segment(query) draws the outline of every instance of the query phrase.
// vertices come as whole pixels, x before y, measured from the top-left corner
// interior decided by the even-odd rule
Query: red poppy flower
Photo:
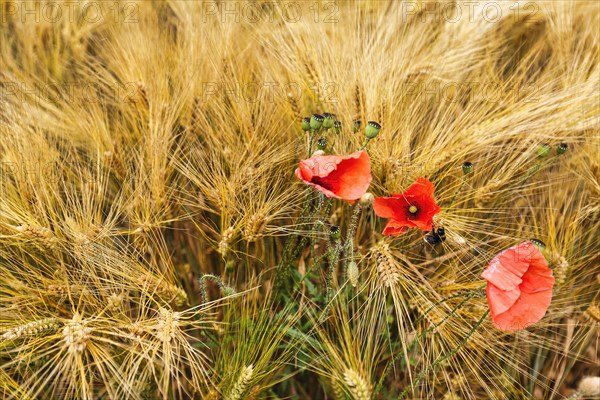
[[[403,194],[392,194],[392,197],[379,197],[374,200],[373,207],[376,214],[381,217],[390,219],[383,231],[383,235],[397,236],[403,234],[407,228],[419,228],[425,230],[430,230],[433,223],[433,216],[439,212],[440,208],[435,202],[433,195],[435,189],[432,183],[425,178],[418,178],[415,183],[408,188]]]
[[[530,242],[524,242],[503,251],[493,258],[481,276],[488,281],[487,290],[487,297],[493,323],[496,328],[507,331],[523,329],[537,322],[544,316],[551,301],[554,278],[545,258],[536,246]]]
[[[366,151],[359,151],[352,154],[345,156],[326,155],[313,157],[305,160],[301,160],[298,167],[295,172],[297,177],[307,184],[322,192],[326,196],[332,198],[337,198],[352,201],[360,198],[367,190],[372,179],[371,175],[370,160],[369,156]]]

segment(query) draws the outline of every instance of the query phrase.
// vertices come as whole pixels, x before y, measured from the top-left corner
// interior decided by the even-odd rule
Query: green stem
[[[332,244],[331,243],[328,251],[329,261],[328,273],[326,283],[326,288],[327,294],[326,298],[326,302],[328,305],[333,298],[333,283],[335,279],[335,267],[337,263],[341,249],[341,245],[339,239]]]
[[[315,130],[311,130],[309,136],[308,149],[308,153],[307,157],[310,158],[312,154],[312,150],[313,140],[315,134]]]
[[[359,152],[360,150],[364,150],[367,146],[370,140],[368,137],[365,141],[365,142],[361,148],[360,147]]]
[[[525,177],[521,179],[518,183],[518,185],[519,185],[527,181],[535,175],[544,168],[552,164],[556,159],[560,157],[560,155],[556,155],[551,157],[546,161],[542,159],[538,159],[533,167],[531,167]]]
[[[225,284],[220,277],[212,274],[204,274],[199,278],[199,282],[201,297],[202,304],[208,300],[207,292],[206,287],[206,281],[209,280],[213,282],[218,286],[220,290],[223,295],[227,295],[233,289]]]
[[[354,207],[349,228],[347,233],[346,240],[343,246],[344,251],[346,251],[348,255],[346,258],[344,265],[343,281],[345,281],[347,274],[346,274],[348,263],[353,261],[354,257],[354,236],[357,228],[358,220],[361,210],[361,204],[357,203]]]
[[[416,337],[410,345],[411,347],[415,344],[424,337],[424,336],[443,324],[451,317],[452,317],[457,310],[464,304],[469,300],[479,295],[480,291],[488,284],[485,284],[480,287],[466,294],[463,292],[446,298],[441,300],[437,303],[431,306],[428,310],[424,312],[422,317],[418,318],[415,322],[415,324],[421,320],[433,309],[443,302],[455,298],[465,296],[465,299],[455,306],[446,317],[432,327],[429,328],[422,333]]]

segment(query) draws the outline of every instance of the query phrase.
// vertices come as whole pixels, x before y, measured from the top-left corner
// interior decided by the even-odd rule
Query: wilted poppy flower
[[[545,258],[537,247],[532,243],[527,241],[503,251],[493,258],[481,276],[488,281],[486,292],[492,320],[495,327],[505,331],[523,329],[537,322],[544,316],[551,301],[554,278]]]
[[[374,200],[373,207],[376,214],[381,217],[390,219],[383,231],[383,235],[397,236],[403,234],[407,228],[418,228],[429,231],[432,227],[433,221],[433,216],[439,212],[440,208],[435,202],[433,195],[435,189],[432,183],[425,178],[418,178],[415,183],[408,188],[403,194],[392,194],[392,197],[379,197]]]
[[[364,151],[359,151],[346,156],[324,155],[313,157],[305,160],[301,160],[298,167],[295,172],[298,178],[320,191],[326,196],[332,198],[336,198],[353,201],[360,198],[367,190],[372,179],[371,175],[370,160],[369,155]]]

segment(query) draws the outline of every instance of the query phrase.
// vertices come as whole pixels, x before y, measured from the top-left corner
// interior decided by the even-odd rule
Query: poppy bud
[[[380,124],[374,121],[369,121],[366,128],[366,138],[371,139],[375,138],[378,134],[381,128]]]
[[[470,162],[464,162],[462,166],[462,170],[464,175],[466,175],[472,173],[473,169],[473,164]]]
[[[340,227],[336,225],[332,225],[330,228],[330,235],[332,239],[336,240],[340,238],[341,236],[341,231]]]
[[[551,146],[547,144],[543,144],[538,147],[537,152],[538,157],[543,158],[547,156],[550,152],[551,148]]]
[[[354,120],[353,123],[353,132],[355,133],[359,131],[362,124],[361,120]]]
[[[366,206],[371,206],[374,200],[374,196],[372,193],[368,192],[367,191],[360,199],[360,204]]]
[[[302,121],[301,126],[304,131],[308,131],[310,128],[310,124],[311,118],[307,117],[304,117]]]
[[[311,116],[310,123],[310,127],[312,130],[316,130],[320,128],[322,126],[324,119],[324,118],[322,115],[318,114],[314,114]]]
[[[332,128],[334,126],[335,120],[335,115],[334,115],[330,113],[324,113],[323,116],[324,119],[323,124],[323,128],[328,129]]]
[[[321,137],[317,142],[317,148],[324,151],[327,147],[328,143],[327,139],[325,137]]]
[[[557,148],[557,154],[559,154],[560,155],[565,153],[568,149],[568,145],[565,143],[561,143]]]
[[[533,238],[528,240],[535,245],[541,251],[543,251],[545,249],[546,245],[542,241],[538,239]]]
[[[333,127],[334,133],[339,134],[341,132],[342,128],[342,126],[341,122],[336,120],[334,123],[334,129]]]

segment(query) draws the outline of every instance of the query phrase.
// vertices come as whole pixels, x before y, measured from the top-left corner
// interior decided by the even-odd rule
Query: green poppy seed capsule
[[[361,127],[362,123],[361,120],[354,120],[353,123],[353,132],[355,133],[359,131]]]
[[[565,153],[568,149],[568,145],[565,143],[561,143],[557,148],[557,154],[559,154],[560,155]]]
[[[465,175],[469,174],[473,172],[473,164],[470,162],[464,162],[462,166],[462,170]]]
[[[318,114],[314,114],[311,116],[310,123],[310,127],[312,130],[316,130],[320,128],[322,126],[324,119],[324,118],[322,115]]]
[[[310,124],[311,118],[307,117],[304,117],[302,121],[301,126],[304,131],[308,131],[310,128]]]
[[[334,225],[330,227],[330,237],[336,240],[340,238],[341,236],[341,230],[339,226],[335,225]]]
[[[547,156],[550,152],[551,150],[551,146],[547,144],[541,144],[537,149],[537,153],[538,157],[543,158]]]
[[[336,120],[334,123],[334,127],[333,129],[334,133],[338,134],[340,133],[342,129],[342,125],[341,122]]]
[[[328,144],[328,142],[326,138],[325,137],[321,137],[317,142],[317,148],[320,150],[324,150],[327,148]]]
[[[334,126],[335,122],[335,115],[334,115],[330,113],[324,113],[323,116],[324,119],[323,124],[323,128],[328,129],[332,128]]]
[[[370,121],[367,123],[366,132],[365,130],[367,139],[372,139],[376,137],[379,133],[381,128],[380,124],[374,121]]]
[[[545,249],[546,245],[542,241],[538,239],[533,238],[528,240],[535,245],[541,251]]]

